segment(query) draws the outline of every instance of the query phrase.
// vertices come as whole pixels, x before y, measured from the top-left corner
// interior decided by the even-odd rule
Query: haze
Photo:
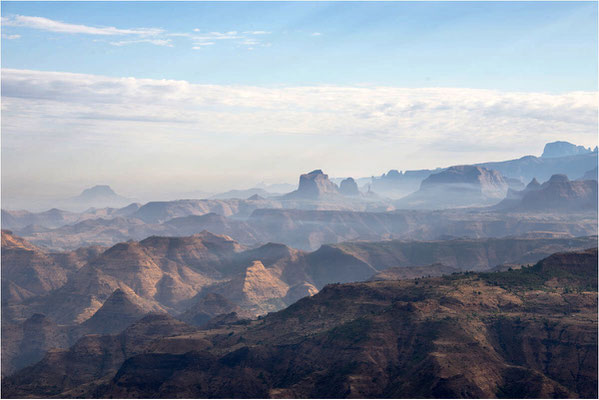
[[[333,177],[382,175],[385,171],[440,167],[541,154],[545,143],[563,139],[587,147],[597,146],[597,3],[512,3],[508,4],[364,3],[271,4],[267,3],[183,3],[174,8],[164,3],[7,3],[2,8],[2,207],[18,208],[32,199],[58,198],[76,195],[84,188],[107,183],[121,195],[143,199],[189,197],[236,188],[246,189],[260,183],[297,183],[298,174],[320,168]]]

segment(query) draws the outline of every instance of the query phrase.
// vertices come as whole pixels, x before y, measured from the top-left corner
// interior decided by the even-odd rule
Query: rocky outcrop
[[[345,179],[341,181],[339,189],[339,191],[342,195],[347,196],[359,196],[360,194],[357,184],[354,179],[350,177]]]
[[[555,142],[547,143],[544,148],[543,153],[541,157],[544,158],[563,157],[582,154],[587,154],[592,152],[591,148],[586,148],[582,146],[578,146],[564,141],[557,141]]]
[[[324,174],[322,170],[314,170],[314,171],[300,176],[299,185],[297,190],[287,194],[282,198],[287,199],[309,199],[314,200],[334,196],[339,194],[339,189],[336,184],[329,180],[328,175]]]

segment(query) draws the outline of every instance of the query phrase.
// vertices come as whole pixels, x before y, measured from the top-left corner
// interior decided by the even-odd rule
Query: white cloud
[[[4,26],[10,26],[23,27],[61,33],[76,34],[103,35],[132,35],[149,36],[161,34],[165,30],[154,28],[122,29],[111,27],[95,27],[84,25],[67,23],[50,19],[43,17],[31,16],[16,15],[8,17],[2,17],[1,21]]]
[[[319,32],[314,32],[310,34],[312,35],[310,36],[320,36],[323,34]]]
[[[457,88],[421,88],[329,86],[269,87],[194,84],[184,81],[110,77],[69,73],[2,69],[2,180],[15,191],[26,186],[49,190],[68,179],[76,179],[79,185],[88,186],[96,182],[119,182],[125,187],[176,189],[244,187],[262,179],[295,180],[299,173],[319,167],[334,176],[370,176],[391,169],[415,169],[511,158],[540,153],[545,142],[562,140],[593,147],[597,144],[597,92],[573,92],[557,94],[508,92]]]
[[[239,32],[235,30],[223,32],[212,31],[204,32],[197,28],[192,31],[196,33],[176,32],[167,33],[164,29],[156,28],[146,28],[124,29],[113,27],[98,27],[64,22],[36,16],[13,15],[1,18],[2,25],[8,27],[22,27],[60,33],[111,36],[137,36],[143,39],[113,41],[108,43],[115,46],[143,43],[149,43],[160,46],[173,47],[172,40],[164,37],[183,37],[192,40],[192,49],[196,50],[204,46],[213,45],[216,41],[239,40],[241,45],[248,46],[254,46],[258,45],[269,46],[270,44],[264,44],[255,37],[271,34],[271,32],[260,30]],[[15,39],[21,36],[14,35],[2,34],[4,39]]]
[[[159,46],[173,47],[172,42],[170,39],[137,39],[135,40],[125,40],[114,42],[110,42],[111,45],[116,46],[123,46],[132,44],[147,43]]]
[[[201,124],[197,128],[221,133],[327,135],[373,136],[383,138],[411,138],[425,143],[450,137],[472,143],[488,143],[502,141],[525,141],[558,138],[566,132],[582,136],[594,135],[597,125],[597,92],[574,92],[559,94],[504,92],[478,89],[444,88],[351,87],[327,86],[270,88],[249,86],[197,85],[185,81],[118,78],[80,74],[4,69],[2,75],[3,110],[12,115],[9,119],[34,118],[28,125],[50,118],[59,121],[75,121],[96,112],[100,106],[103,111],[102,117],[97,119],[99,125],[106,121],[152,118],[158,115],[179,123]]]

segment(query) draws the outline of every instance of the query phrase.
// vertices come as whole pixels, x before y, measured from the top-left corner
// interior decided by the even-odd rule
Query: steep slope
[[[105,334],[118,333],[150,312],[155,312],[160,311],[159,307],[154,306],[149,302],[139,297],[131,289],[125,288],[126,289],[117,288],[94,314],[91,318],[87,319],[76,328],[77,336],[82,336],[89,333],[98,334]]]
[[[286,309],[257,321],[184,334],[155,341],[121,363],[99,373],[90,374],[88,370],[101,364],[97,356],[77,375],[71,361],[94,352],[75,346],[60,356],[49,355],[40,363],[2,381],[4,397],[53,395],[84,397],[111,397],[306,398],[530,398],[576,397],[597,398],[597,248],[580,252],[555,254],[530,267],[498,273],[462,274],[438,278],[328,285],[318,294],[301,300]]]
[[[289,288],[287,284],[279,279],[258,260],[255,260],[241,272],[233,277],[228,282],[209,289],[251,312],[250,313],[259,315],[280,309],[286,305],[282,300],[286,295]]]

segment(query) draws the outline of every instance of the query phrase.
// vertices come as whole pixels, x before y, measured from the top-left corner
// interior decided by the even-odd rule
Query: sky
[[[2,199],[70,196],[94,184],[108,184],[118,192],[131,197],[174,197],[193,192],[215,192],[267,183],[297,182],[299,174],[319,168],[334,177],[379,175],[391,169],[405,170],[517,158],[527,154],[540,155],[545,143],[561,139],[593,148],[597,143],[597,2],[585,2],[75,2],[2,2]]]

